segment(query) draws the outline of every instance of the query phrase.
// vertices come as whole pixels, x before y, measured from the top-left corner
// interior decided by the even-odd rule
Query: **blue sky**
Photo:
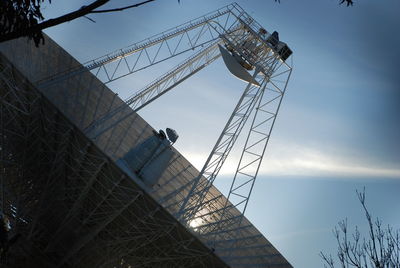
[[[354,191],[366,187],[368,203],[373,215],[381,217],[384,222],[400,228],[400,83],[399,69],[400,55],[400,34],[398,36],[400,1],[356,0],[354,7],[339,6],[336,0],[282,0],[280,5],[271,0],[243,0],[236,2],[270,32],[277,30],[281,37],[293,50],[294,69],[266,154],[246,215],[255,225],[282,253],[294,267],[314,268],[323,266],[318,254],[320,250],[335,253],[336,246],[331,230],[338,221],[347,217],[351,226],[359,225],[362,231],[365,222]],[[218,61],[141,111],[141,115],[156,129],[172,127],[181,135],[175,146],[200,169],[246,85],[230,76],[222,62]],[[181,0],[181,5],[173,0],[158,0],[143,7],[118,13],[89,16],[97,22],[95,24],[84,18],[46,30],[51,37],[82,63],[114,50],[131,44],[231,3],[223,0]],[[147,71],[109,85],[122,96],[128,96],[155,78],[153,73],[165,71],[160,66],[152,72]],[[79,7],[88,1],[56,1],[45,9],[48,18]],[[229,187],[233,167],[238,156],[235,151],[216,184],[223,190]],[[110,6],[123,5],[126,1],[114,0]]]

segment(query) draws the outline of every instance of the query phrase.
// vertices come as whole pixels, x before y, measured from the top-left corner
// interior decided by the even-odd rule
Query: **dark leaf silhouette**
[[[104,13],[115,12],[138,7],[156,0],[148,0],[138,2],[133,0],[125,1],[131,3],[124,6],[111,9],[105,9],[99,10],[98,8],[113,0],[94,0],[89,4],[82,7],[70,13],[65,14],[57,18],[45,20],[41,12],[42,4],[46,2],[51,4],[51,0],[0,0],[0,42],[15,39],[21,37],[27,37],[35,42],[36,47],[45,42],[44,41],[42,30],[47,28],[73,20],[82,17],[94,22],[94,20],[86,15],[94,13]],[[341,5],[346,2],[347,6],[353,5],[353,0],[339,0]],[[280,3],[280,0],[276,0],[274,1]],[[178,4],[182,2],[178,0]]]
[[[97,10],[98,8],[111,1],[112,0],[97,0],[74,11],[53,19],[45,20],[41,12],[42,4],[46,2],[51,3],[51,0],[0,0],[0,42],[2,42],[22,37],[27,37],[32,40],[33,40],[36,46],[44,42],[42,30],[47,28],[73,20],[82,17],[86,17],[86,15],[93,13],[103,13],[121,11],[132,8],[135,8],[156,0],[148,0],[117,8],[105,10]]]
[[[348,7],[349,6],[352,6],[353,5],[353,1],[351,0],[341,0],[340,4],[346,3]]]

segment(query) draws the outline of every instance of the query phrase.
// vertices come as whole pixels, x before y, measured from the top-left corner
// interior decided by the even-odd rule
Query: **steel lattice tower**
[[[256,267],[292,267],[284,258],[243,215],[247,205],[292,69],[287,62],[290,49],[282,42],[268,32],[235,3],[133,45],[81,65],[50,39],[46,37],[46,45],[38,49],[24,40],[17,40],[0,45],[1,59],[1,102],[0,106],[1,142],[1,199],[2,211],[10,219],[12,228],[10,236],[19,234],[17,242],[11,246],[5,261],[11,267]],[[222,55],[225,62],[232,60],[242,67],[227,67],[248,69],[247,86],[201,171],[197,171],[172,145],[171,141],[154,131],[136,112],[213,62]],[[123,102],[106,84],[176,56],[194,50],[193,55]],[[249,129],[240,160],[227,198],[212,185],[246,123],[249,119]]]

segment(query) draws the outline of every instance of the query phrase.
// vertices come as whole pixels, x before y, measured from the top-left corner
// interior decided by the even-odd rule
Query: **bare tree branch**
[[[110,1],[111,0],[97,0],[87,6],[84,6],[77,10],[54,19],[50,19],[41,23],[35,25],[24,29],[19,29],[15,31],[0,36],[0,42],[18,38],[20,37],[29,35],[30,32],[35,32],[42,31],[43,29],[51,27],[65,22],[70,21],[88,14],[93,10],[101,6]]]
[[[361,204],[366,217],[369,231],[367,236],[363,238],[357,226],[351,237],[348,234],[347,219],[340,221],[333,231],[333,233],[338,245],[337,257],[339,261],[340,267],[345,268],[351,267],[364,268],[400,268],[400,237],[399,230],[394,231],[390,226],[383,228],[382,221],[377,218],[375,222],[372,221],[372,217],[367,208],[366,203],[365,187],[362,193],[357,191],[357,196]],[[335,268],[335,264],[331,255],[327,255],[320,251],[320,256],[324,263],[324,267]]]
[[[0,36],[0,42],[2,42],[14,39],[25,36],[32,36],[32,33],[35,33],[39,35],[39,39],[43,41],[43,37],[41,37],[41,30],[58,25],[78,18],[83,17],[91,13],[95,13],[95,9],[99,8],[111,0],[97,0],[86,6],[83,6],[77,10],[56,18],[47,20],[40,23],[34,24],[30,27],[20,28],[10,32],[4,33]],[[115,11],[120,11],[131,8],[137,7],[155,0],[148,0],[136,4],[120,8]],[[104,10],[96,13],[112,12]],[[40,40],[35,40],[37,46]]]
[[[3,42],[25,36],[34,41],[37,47],[44,40],[42,30],[73,20],[77,18],[83,17],[93,22],[96,22],[87,16],[88,14],[99,13],[104,13],[115,12],[137,7],[156,0],[146,0],[136,4],[111,9],[95,10],[98,8],[111,1],[109,0],[94,0],[91,4],[84,6],[77,10],[56,18],[43,21],[44,19],[41,12],[41,3],[46,2],[46,0],[27,0],[23,1],[7,0],[0,0],[0,42]],[[347,3],[347,6],[353,5],[353,0],[340,0],[340,4]],[[275,2],[280,2],[280,0],[275,0]]]
[[[102,10],[94,10],[89,13],[105,13],[112,12],[121,11],[132,8],[138,7],[147,3],[155,1],[156,0],[149,0],[136,4],[127,6],[119,8],[110,9]]]

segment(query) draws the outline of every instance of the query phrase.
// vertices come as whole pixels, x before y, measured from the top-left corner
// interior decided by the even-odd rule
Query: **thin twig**
[[[148,1],[143,1],[143,2],[132,5],[127,6],[119,8],[110,9],[98,10],[94,10],[89,13],[105,13],[112,12],[121,11],[132,8],[138,7],[147,3],[155,1],[156,0],[146,0]]]

